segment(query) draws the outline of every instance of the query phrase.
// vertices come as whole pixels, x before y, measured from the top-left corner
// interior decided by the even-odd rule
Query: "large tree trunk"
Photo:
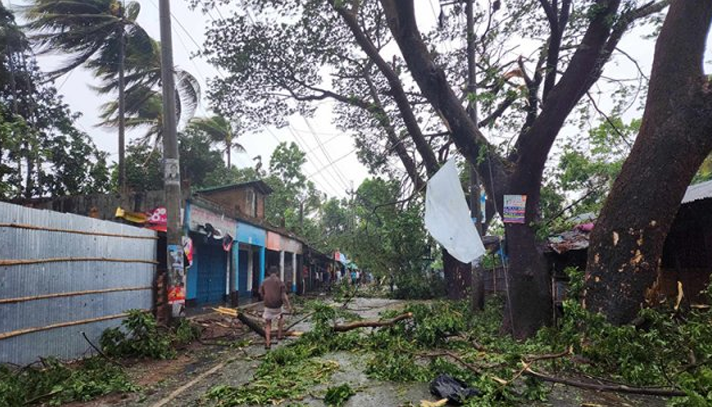
[[[522,170],[528,166],[526,160],[521,160],[520,169],[511,176],[507,191],[512,194],[527,195],[524,224],[506,224],[506,251],[508,258],[506,281],[507,296],[505,305],[504,328],[518,338],[525,338],[533,335],[540,327],[550,324],[552,318],[550,277],[543,253],[543,247],[538,241],[535,228],[530,225],[537,220],[540,197],[541,172],[536,170]],[[503,213],[503,195],[496,197],[500,212]]]
[[[536,216],[542,174],[550,151],[558,134],[570,112],[600,76],[604,66],[623,35],[633,21],[656,12],[665,6],[665,1],[654,2],[619,14],[620,0],[596,0],[585,32],[555,85],[556,74],[548,74],[544,104],[538,114],[535,104],[531,106],[527,124],[518,138],[513,154],[506,159],[496,154],[495,150],[468,115],[448,81],[446,72],[437,64],[417,25],[414,0],[381,0],[388,24],[412,76],[422,93],[442,117],[450,133],[450,139],[465,158],[474,165],[487,184],[487,193],[498,198],[498,211],[502,212],[502,193],[528,194],[527,224],[507,227],[512,271],[509,276],[510,306],[507,313],[517,323],[508,325],[516,337],[528,336],[550,320],[551,312],[550,286],[544,258],[537,246],[536,234],[529,224]],[[557,33],[563,33],[567,24],[571,2],[564,0],[559,11],[542,2],[552,26],[552,35],[548,51],[550,63],[557,59],[559,43]],[[527,88],[532,95],[536,95],[542,76],[536,74],[534,79],[527,78]]]
[[[443,259],[443,264],[447,295],[448,298],[458,300],[466,298],[471,290],[471,273],[471,265],[468,263],[463,263],[459,261],[451,255],[444,249],[442,249]]]
[[[533,335],[540,327],[550,324],[552,317],[550,280],[542,250],[537,243],[535,231],[530,227],[523,225],[511,224],[506,226],[506,234],[509,262],[507,268],[507,284],[506,288],[507,292],[505,305],[504,326],[505,330],[513,333],[516,338],[525,338]]]
[[[591,237],[586,278],[585,305],[590,310],[603,313],[613,324],[624,324],[634,319],[644,302],[646,289],[652,286],[659,270],[663,245],[686,189],[700,165],[712,149],[712,89],[702,70],[706,38],[712,19],[712,1],[675,0],[672,4],[657,42],[646,107],[640,132],[631,152],[614,184]]]

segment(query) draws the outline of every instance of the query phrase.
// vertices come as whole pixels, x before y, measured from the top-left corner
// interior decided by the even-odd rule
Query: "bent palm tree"
[[[213,142],[223,145],[226,156],[227,166],[231,169],[231,153],[233,149],[243,153],[245,150],[243,146],[237,142],[239,127],[231,123],[221,115],[215,115],[215,116],[203,118],[194,118],[189,125],[191,127],[208,135]]]
[[[145,132],[139,141],[143,143],[153,142],[155,151],[161,141],[163,133],[163,125],[162,96],[161,92],[154,89],[153,84],[149,79],[137,83],[126,91],[126,127],[131,129],[138,128],[146,128]],[[179,124],[179,127],[184,126],[193,118],[200,98],[200,86],[196,78],[186,71],[178,70],[175,75],[176,93],[176,120]],[[110,126],[116,126],[118,122],[118,102],[110,102],[102,106],[103,113],[101,117],[104,121],[99,125]]]
[[[125,185],[123,104],[124,100],[124,71],[131,73],[141,71],[139,62],[125,70],[124,61],[138,61],[144,58],[152,58],[155,51],[151,38],[136,22],[140,9],[139,3],[133,0],[124,8],[120,0],[32,0],[28,6],[20,8],[28,22],[27,27],[33,33],[31,37],[40,53],[61,53],[71,55],[67,62],[49,74],[49,79],[55,79],[82,65],[94,71],[95,75],[105,81],[118,77],[119,103],[119,180],[122,190]]]

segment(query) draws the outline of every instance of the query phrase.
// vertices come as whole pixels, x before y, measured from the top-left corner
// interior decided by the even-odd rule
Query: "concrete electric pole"
[[[165,201],[167,213],[167,278],[163,281],[167,294],[168,306],[163,317],[169,321],[173,318],[182,316],[184,311],[186,288],[182,235],[180,172],[176,122],[176,100],[173,63],[170,0],[160,0],[160,6],[161,70],[163,105],[163,129],[164,181]]]

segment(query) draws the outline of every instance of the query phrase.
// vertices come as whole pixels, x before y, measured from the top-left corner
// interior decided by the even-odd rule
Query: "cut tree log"
[[[391,319],[383,320],[370,320],[356,321],[351,323],[340,325],[334,325],[332,329],[336,332],[344,332],[360,328],[374,328],[387,326],[391,326],[400,321],[412,318],[413,314],[409,312],[397,316]],[[264,337],[266,332],[263,327],[264,322],[248,315],[235,309],[224,307],[218,307],[213,310],[224,315],[235,317],[245,325],[255,332]],[[283,335],[297,337],[302,336],[304,332],[288,330]]]
[[[237,313],[237,318],[244,324],[252,330],[258,334],[263,337],[265,336],[265,331],[263,327],[264,322],[253,318],[244,313]],[[300,337],[304,332],[295,331],[287,331],[282,334],[285,336]],[[273,330],[273,334],[276,335],[277,331]]]

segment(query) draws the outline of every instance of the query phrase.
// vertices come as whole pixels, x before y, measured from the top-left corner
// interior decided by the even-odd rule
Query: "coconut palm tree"
[[[233,149],[243,153],[245,150],[243,146],[237,142],[239,126],[230,122],[222,116],[218,115],[208,117],[201,117],[195,118],[190,121],[189,126],[208,135],[212,141],[223,146],[226,154],[227,167],[231,168],[231,153]]]
[[[162,92],[156,89],[155,83],[149,77],[136,83],[126,90],[126,116],[125,123],[127,128],[132,129],[140,128],[145,130],[139,141],[143,143],[153,142],[155,151],[162,140],[163,130]],[[194,116],[200,97],[200,85],[196,78],[186,71],[178,70],[175,75],[176,95],[176,120],[180,127],[185,127]],[[113,101],[105,104],[102,108],[103,112],[101,117],[104,121],[99,125],[110,126],[118,126],[118,103]]]
[[[152,46],[155,52],[127,56],[126,66],[131,68],[125,77],[126,110],[127,114],[135,113],[140,104],[148,100],[148,96],[152,95],[148,90],[160,89],[161,83],[161,75],[160,42],[151,39]],[[177,116],[179,127],[187,125],[194,115],[200,100],[201,87],[198,81],[193,75],[178,67],[174,67],[175,75],[176,99],[180,107],[180,112]],[[119,86],[118,79],[107,70],[102,85],[93,87],[99,94],[110,94],[116,91]],[[110,118],[116,114],[116,103],[110,103],[105,105],[102,125],[116,125],[116,121]]]
[[[146,58],[151,59],[156,51],[152,39],[136,22],[140,9],[139,3],[133,0],[125,6],[121,0],[33,0],[20,10],[28,22],[27,27],[32,34],[31,38],[39,53],[59,53],[71,55],[66,62],[49,74],[49,79],[55,79],[81,66],[92,69],[96,76],[104,80],[118,78],[119,104],[119,180],[122,190],[125,185],[124,143],[124,72],[131,74],[141,70],[139,61]],[[125,61],[137,61],[125,68]]]

